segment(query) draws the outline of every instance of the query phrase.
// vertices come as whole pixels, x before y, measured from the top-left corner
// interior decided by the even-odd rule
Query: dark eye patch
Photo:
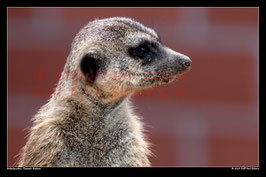
[[[157,48],[155,44],[146,41],[144,42],[143,42],[139,45],[136,47],[129,48],[128,53],[134,58],[143,60],[143,64],[146,64],[152,62],[156,55]]]
[[[151,50],[149,46],[146,44],[144,43],[140,45],[135,49],[135,52],[138,58],[144,59],[146,57],[151,54]]]

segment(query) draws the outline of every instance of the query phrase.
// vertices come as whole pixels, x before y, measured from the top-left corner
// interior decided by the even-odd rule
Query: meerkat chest
[[[104,119],[95,117],[90,119],[92,120],[74,127],[76,127],[72,133],[67,133],[66,140],[66,149],[63,153],[59,164],[65,166],[137,166],[141,165],[141,161],[146,158],[145,153],[137,150],[138,149],[144,149],[138,141],[143,141],[135,135],[139,132],[130,127],[130,115],[123,113],[123,111],[118,111],[120,112],[115,112],[109,115]]]

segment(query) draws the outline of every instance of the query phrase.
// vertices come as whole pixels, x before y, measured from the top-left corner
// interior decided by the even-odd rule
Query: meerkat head
[[[189,70],[191,60],[186,56],[170,49],[162,44],[156,32],[129,18],[110,18],[92,21],[82,29],[76,36],[72,44],[71,52],[64,68],[69,72],[75,73],[77,75],[82,74],[87,77],[82,77],[77,84],[83,90],[94,89],[100,91],[102,98],[109,101],[131,93],[135,90],[148,88],[173,81],[179,75],[185,71]]]

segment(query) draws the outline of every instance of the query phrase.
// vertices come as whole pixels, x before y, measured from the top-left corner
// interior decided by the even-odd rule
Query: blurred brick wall
[[[57,81],[56,76],[62,70],[70,49],[70,45],[76,33],[91,20],[98,18],[121,16],[131,17],[156,30],[160,35],[164,44],[177,51],[188,55],[192,60],[192,68],[184,80],[147,91],[145,95],[137,96],[133,99],[138,115],[143,116],[149,132],[148,136],[153,144],[153,153],[157,156],[150,158],[153,166],[258,166],[258,8],[252,8],[8,8],[8,165],[13,166],[20,149],[25,143],[26,128],[31,125],[30,119],[46,101],[53,90]],[[35,88],[42,88],[42,96],[34,95]],[[36,73],[45,70],[44,78],[40,79]],[[182,96],[179,89],[183,88],[186,94]],[[161,96],[162,90],[166,93],[165,97]]]

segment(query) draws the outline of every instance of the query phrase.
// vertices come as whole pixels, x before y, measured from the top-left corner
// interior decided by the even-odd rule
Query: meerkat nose
[[[188,67],[190,66],[190,62],[189,61],[185,61],[181,63],[185,66]]]
[[[191,66],[191,62],[192,62],[189,57],[185,56],[183,58],[179,59],[179,61],[182,65],[182,66],[186,67],[190,67]]]

